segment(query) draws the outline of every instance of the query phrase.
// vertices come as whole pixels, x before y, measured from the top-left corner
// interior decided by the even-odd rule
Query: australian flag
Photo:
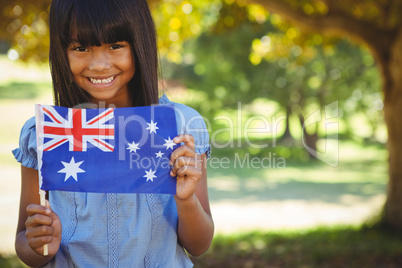
[[[153,193],[176,194],[176,178],[170,176],[170,169],[169,160],[171,154],[177,146],[172,140],[177,134],[174,107],[166,105],[122,108],[88,109],[80,109],[43,105],[36,105],[36,119],[39,171],[41,189],[47,191],[52,190],[107,193]]]

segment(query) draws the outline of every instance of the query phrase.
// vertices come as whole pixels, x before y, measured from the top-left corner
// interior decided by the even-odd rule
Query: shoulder
[[[205,126],[204,118],[194,109],[186,105],[179,103],[174,102],[169,100],[167,96],[164,94],[159,100],[159,104],[162,105],[170,105],[174,108],[176,115],[178,121],[181,121],[181,123],[185,123],[184,122],[192,124],[194,120],[202,120]]]
[[[37,151],[36,136],[35,117],[33,117],[27,120],[22,128],[20,135],[19,142],[19,148],[13,150],[14,156],[18,162],[27,167],[37,169]]]
[[[163,95],[159,100],[159,105],[170,105],[174,108],[176,116],[176,120],[179,126],[178,131],[180,134],[184,133],[188,130],[193,129],[203,130],[207,129],[207,127],[204,118],[194,109],[188,106],[183,104],[170,101],[166,95]]]
[[[36,134],[36,126],[35,117],[32,117],[26,121],[22,128],[21,134],[22,133],[24,133],[22,132],[29,134],[27,133],[32,133]]]

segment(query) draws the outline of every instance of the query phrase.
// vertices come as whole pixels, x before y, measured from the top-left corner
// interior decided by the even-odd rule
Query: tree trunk
[[[306,146],[311,150],[308,150],[308,155],[310,159],[315,160],[317,159],[317,149],[318,135],[318,131],[316,130],[313,134],[309,134],[306,129],[304,116],[301,114],[299,114],[299,121],[302,128],[303,136],[302,138],[304,142],[305,147]],[[313,158],[311,157],[312,155],[313,157]]]
[[[290,145],[294,143],[294,140],[290,132],[290,117],[292,113],[292,107],[290,102],[289,102],[286,107],[286,115],[285,126],[285,130],[281,138],[281,143],[288,145]]]
[[[382,65],[383,80],[384,84],[384,114],[388,132],[388,140],[387,145],[389,153],[389,180],[387,194],[387,198],[384,211],[384,218],[385,222],[399,229],[402,229],[402,30],[401,28],[395,40],[390,48],[390,56],[388,62],[384,61]]]

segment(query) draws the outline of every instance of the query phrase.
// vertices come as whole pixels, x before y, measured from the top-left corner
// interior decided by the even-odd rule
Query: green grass
[[[28,267],[19,260],[17,256],[13,255],[9,256],[4,256],[0,255],[0,267],[5,268],[23,268]]]
[[[212,150],[212,156],[219,160],[226,156],[230,161],[226,168],[210,162],[208,166],[209,192],[211,202],[223,200],[238,200],[244,198],[244,200],[273,201],[299,200],[310,201],[318,200],[329,203],[339,204],[346,195],[353,196],[362,202],[374,196],[385,194],[388,178],[385,148],[378,146],[365,146],[349,142],[339,142],[339,162],[337,167],[330,166],[318,160],[300,161],[290,158],[285,158],[285,168],[254,168],[245,166],[241,168],[235,158],[236,149]],[[255,156],[250,155],[250,159],[254,157],[263,157],[260,155]]]
[[[398,232],[391,232],[380,228],[330,227],[300,231],[274,232],[253,232],[235,235],[216,236],[210,249],[203,255],[192,259],[196,267],[242,267],[253,268],[262,267],[266,268],[273,267],[289,268],[300,267],[322,268],[355,267],[380,268],[402,267],[402,234]]]
[[[0,74],[0,100],[2,105],[4,101],[13,100],[34,99],[50,91],[51,87],[51,81],[49,68],[48,64],[26,63],[18,61],[11,61],[4,55],[0,55],[0,68],[2,71]]]
[[[27,82],[14,81],[6,83],[0,84],[0,100],[13,99],[33,99],[39,97],[44,94],[50,92],[52,86],[50,82]]]
[[[201,256],[191,258],[196,268],[228,267],[233,268],[268,268],[272,267],[289,268],[299,267],[322,268],[354,267],[377,268],[396,268],[402,266],[402,232],[393,231],[378,227],[358,227],[337,226],[295,231],[253,232],[230,235],[215,235],[211,248]],[[0,256],[0,267],[26,267],[14,256]]]

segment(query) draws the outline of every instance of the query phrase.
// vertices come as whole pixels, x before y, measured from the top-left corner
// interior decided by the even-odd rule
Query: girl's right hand
[[[30,248],[38,254],[43,256],[43,245],[48,244],[48,256],[54,256],[57,252],[60,246],[61,240],[62,229],[60,220],[57,214],[53,212],[48,201],[46,199],[46,206],[36,205],[38,204],[32,204],[28,205],[26,209],[28,217],[25,223],[26,228],[25,233]]]

